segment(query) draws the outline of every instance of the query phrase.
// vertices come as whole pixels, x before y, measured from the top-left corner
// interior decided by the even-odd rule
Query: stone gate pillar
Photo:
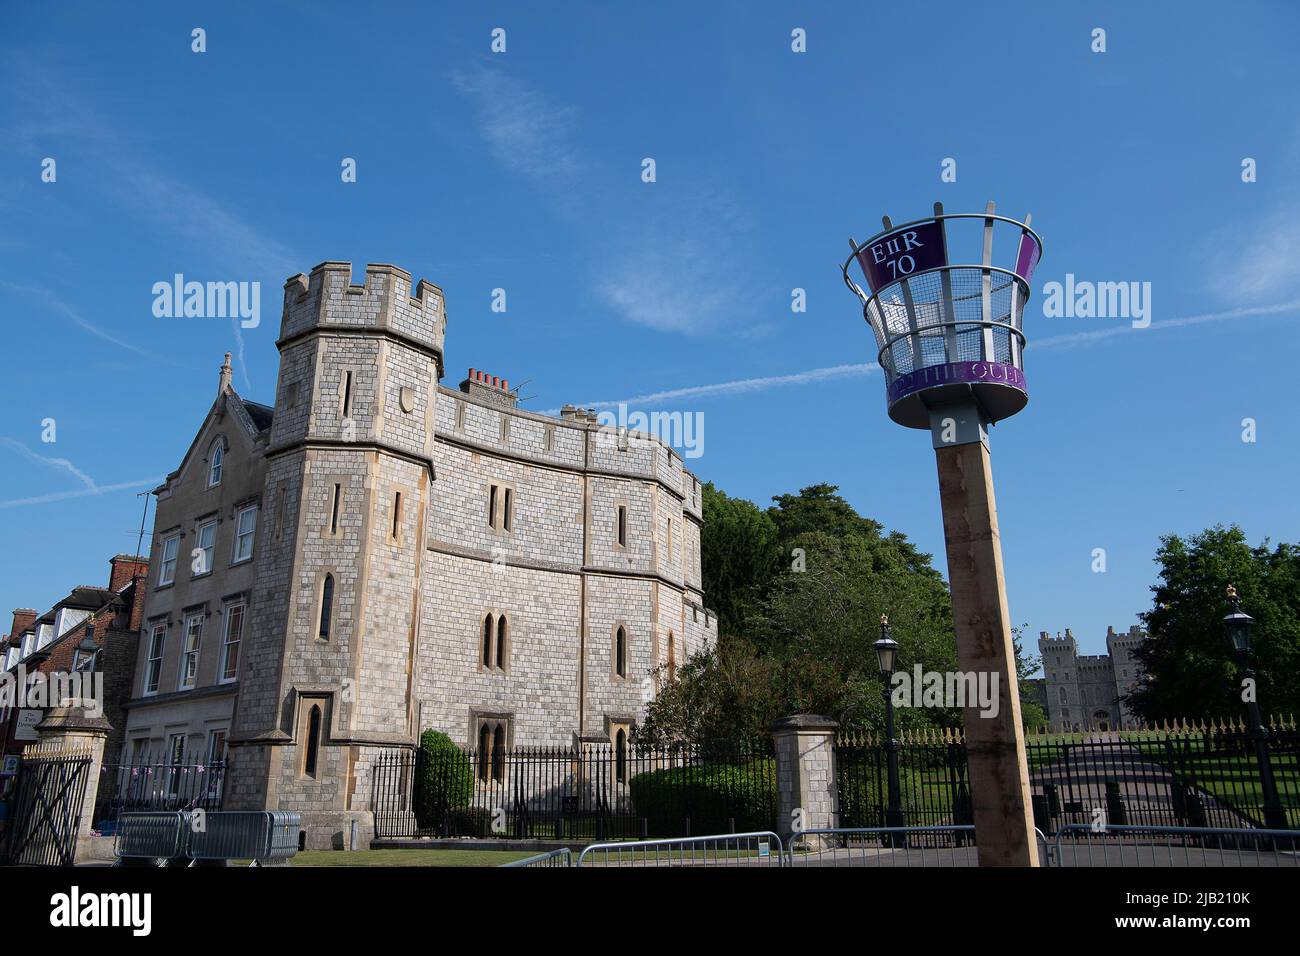
[[[104,717],[90,716],[80,703],[70,703],[49,709],[36,728],[41,740],[26,755],[61,753],[90,755],[91,761],[84,787],[84,796],[77,828],[77,862],[86,858],[92,848],[91,831],[106,741],[112,726]]]
[[[774,742],[777,786],[777,831],[783,841],[788,842],[794,829],[795,810],[802,811],[802,829],[807,830],[834,827],[838,821],[838,796],[835,777],[834,740],[837,722],[826,716],[802,714],[776,720],[770,727]]]

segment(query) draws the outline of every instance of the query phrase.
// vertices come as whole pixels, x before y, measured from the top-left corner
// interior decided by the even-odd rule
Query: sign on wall
[[[44,713],[39,709],[20,709],[15,727],[14,739],[18,741],[39,741],[39,735],[36,730],[36,725],[40,723]]]
[[[858,259],[873,293],[890,284],[910,275],[947,264],[945,236],[942,221],[929,221],[898,229],[879,237],[863,247],[858,254]]]

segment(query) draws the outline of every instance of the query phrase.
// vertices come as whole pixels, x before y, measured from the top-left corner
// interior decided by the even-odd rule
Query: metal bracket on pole
[[[964,402],[934,406],[929,409],[932,438],[932,444],[935,449],[978,442],[982,443],[988,448],[988,422],[975,400]]]

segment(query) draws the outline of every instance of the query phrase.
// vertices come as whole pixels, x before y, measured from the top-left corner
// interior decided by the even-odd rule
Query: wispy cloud
[[[75,489],[1,501],[0,508],[6,508],[49,503],[82,497],[97,496],[119,491],[155,485],[162,480],[162,476],[132,481],[101,485],[66,458],[41,455],[15,439],[0,435],[0,444],[11,449],[28,460],[73,476],[83,486]]]
[[[718,383],[683,387],[626,398],[582,403],[583,408],[596,409],[616,407],[621,404],[638,407],[663,404],[684,399],[725,396],[762,391],[776,387],[811,384],[838,379],[871,375],[879,370],[877,363],[862,363],[818,368],[792,374],[741,379]],[[550,409],[541,414],[558,415],[560,409]]]
[[[159,476],[142,480],[110,484],[68,491],[51,493],[30,497],[0,501],[0,509],[31,505],[43,504],[77,498],[102,495],[120,491],[131,490],[158,484],[163,478]]]
[[[1029,341],[1026,350],[1028,354],[1038,350],[1079,347],[1123,336],[1144,334],[1149,332],[1238,319],[1283,314],[1300,310],[1300,299],[1266,305],[1240,308],[1152,322],[1145,328],[1134,328],[1127,322],[1105,328],[1073,333],[1067,333]]]
[[[876,363],[863,363],[816,368],[786,375],[750,378],[711,384],[688,386],[619,399],[581,403],[580,407],[594,409],[614,408],[621,404],[641,407],[694,398],[715,397],[763,391],[776,387],[813,384],[837,379],[870,375],[880,370]],[[1194,315],[1153,322],[1143,330],[1127,324],[1077,333],[1069,333],[1030,341],[1027,350],[1072,349],[1124,336],[1231,320],[1282,314],[1300,311],[1300,299],[1275,304]],[[542,414],[557,415],[560,409],[549,409]]]
[[[1213,232],[1206,240],[1203,256],[1205,274],[1211,277],[1210,289],[1222,299],[1235,302],[1250,301],[1300,292],[1300,204],[1290,203],[1262,219],[1224,227]]]
[[[46,64],[20,54],[10,65],[11,94],[31,108],[23,110],[22,120],[6,129],[11,138],[28,149],[57,140],[78,140],[92,148],[109,173],[101,183],[100,194],[116,202],[132,214],[141,215],[205,251],[205,256],[240,278],[267,272],[283,277],[298,271],[299,260],[284,245],[209,195],[162,172],[159,168],[140,159],[129,143],[97,113],[90,102],[65,87],[61,77]],[[142,350],[84,320],[65,306],[64,310],[86,331],[114,344],[148,355]],[[244,359],[245,341],[237,318],[230,321],[244,387],[252,390]]]
[[[37,462],[69,473],[82,482],[88,491],[96,491],[98,486],[92,478],[77,468],[66,458],[51,457],[38,454],[19,441],[6,437],[0,437],[0,443],[11,448],[29,460]]]
[[[182,364],[171,358],[150,352],[132,343],[116,337],[88,320],[76,309],[50,290],[32,286],[22,285],[0,280],[0,288],[4,288],[43,300],[46,304],[70,318],[77,326],[90,334],[121,348],[154,360],[177,366]]]
[[[472,102],[478,127],[495,159],[504,166],[520,174],[536,189],[555,199],[564,201],[567,211],[576,212],[568,203],[568,192],[579,183],[587,167],[572,139],[577,113],[574,108],[556,102],[538,91],[529,88],[505,72],[480,66],[470,70],[452,72],[452,84]]]
[[[672,183],[644,184],[632,199],[605,167],[589,158],[579,144],[579,113],[500,70],[483,66],[450,75],[452,83],[472,103],[478,128],[496,161],[525,180],[568,222],[599,238],[599,246],[588,256],[594,267],[592,289],[598,299],[624,320],[659,331],[695,335],[716,331],[752,314],[754,291],[739,283],[718,250],[732,249],[747,228],[731,195],[699,178],[689,182],[680,176]],[[628,157],[625,176],[639,176],[640,155]]]

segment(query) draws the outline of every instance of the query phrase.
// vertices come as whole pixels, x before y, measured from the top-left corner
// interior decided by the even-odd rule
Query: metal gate
[[[23,755],[10,821],[8,837],[4,855],[9,863],[19,865],[69,866],[74,862],[79,825],[93,756],[89,751],[71,750],[30,751]]]

